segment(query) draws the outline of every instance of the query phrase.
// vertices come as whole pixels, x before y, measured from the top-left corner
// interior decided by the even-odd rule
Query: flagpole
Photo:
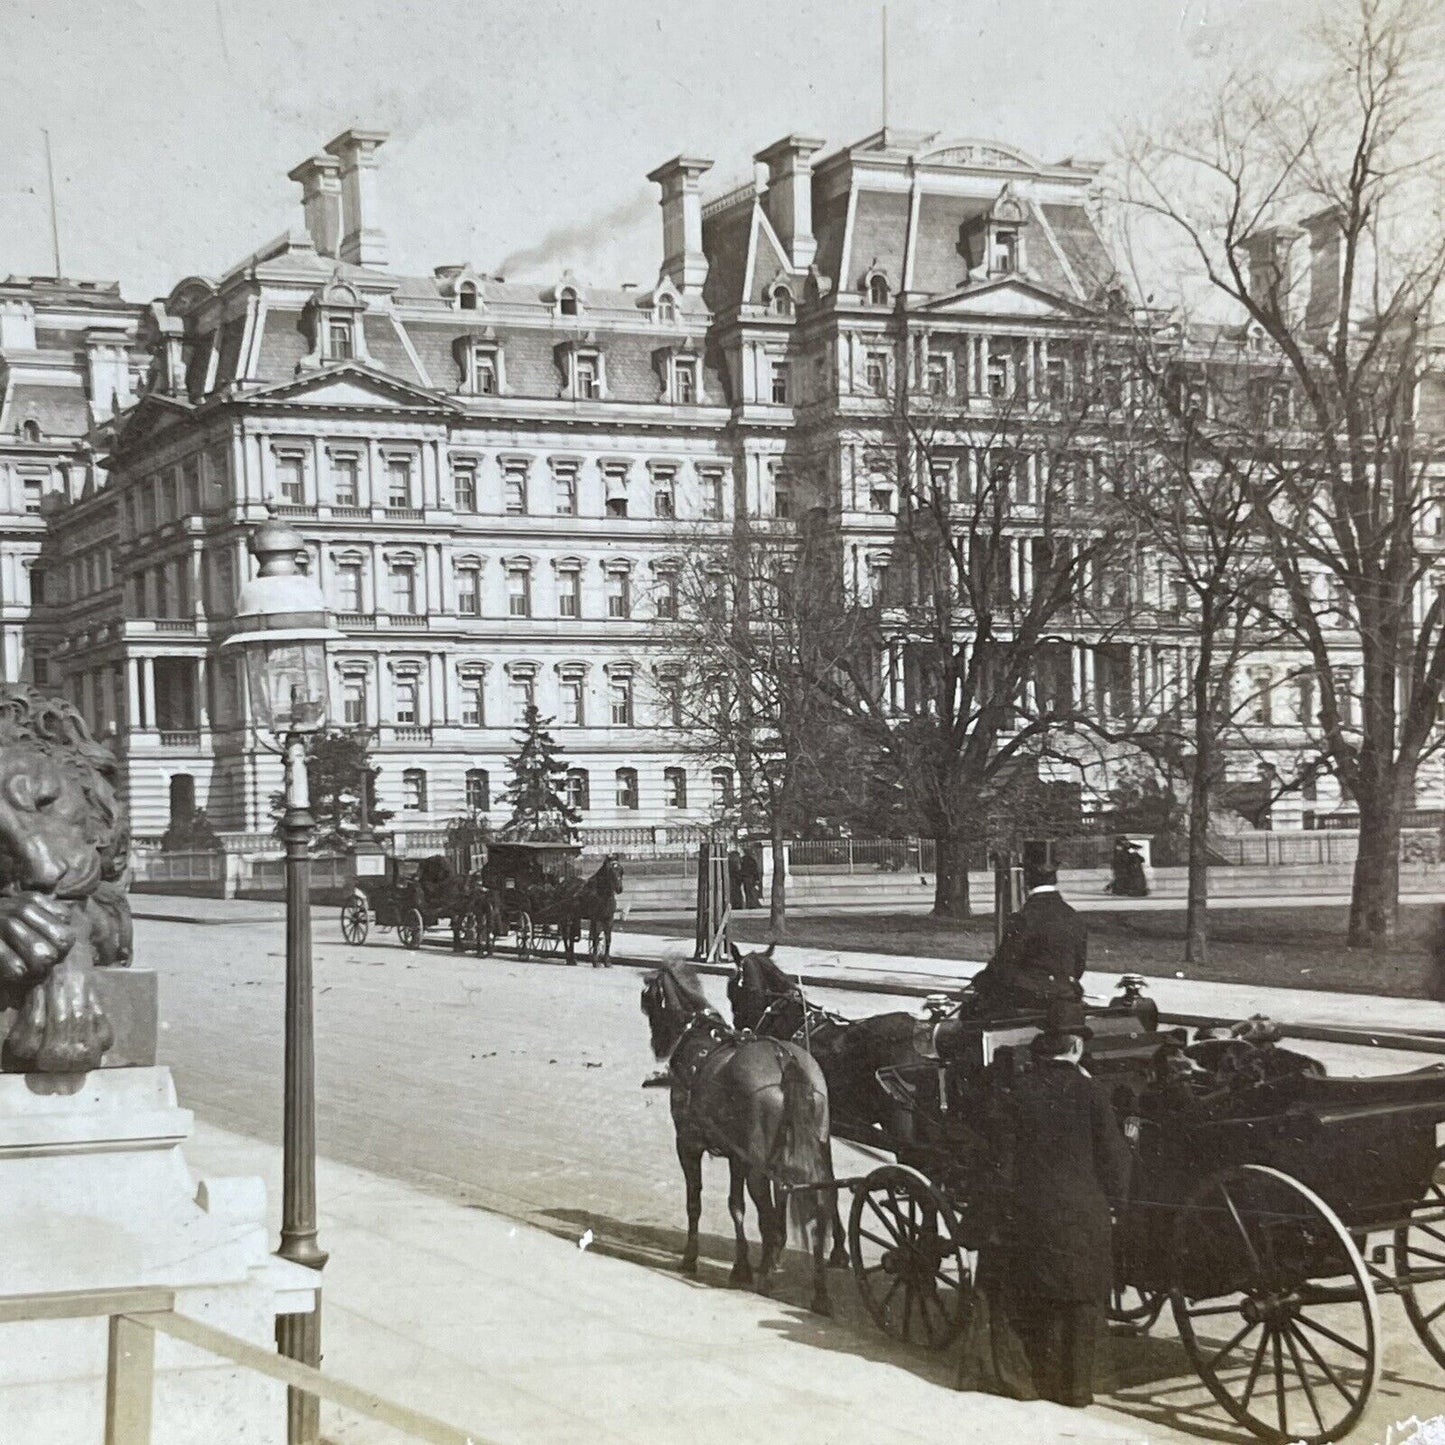
[[[50,135],[48,129],[42,127],[47,171],[50,218],[54,271],[57,280],[62,275],[56,191]]]

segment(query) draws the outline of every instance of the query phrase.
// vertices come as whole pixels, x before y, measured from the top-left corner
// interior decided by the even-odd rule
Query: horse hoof
[[[760,1296],[767,1297],[771,1296],[772,1284],[772,1279],[768,1276],[761,1276],[756,1280],[755,1290]]]
[[[742,1270],[734,1269],[729,1276],[729,1283],[732,1288],[750,1288],[753,1283],[753,1276],[750,1270]]]

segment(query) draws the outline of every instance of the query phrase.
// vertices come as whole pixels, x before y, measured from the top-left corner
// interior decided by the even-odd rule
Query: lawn
[[[1436,913],[1435,905],[1406,905],[1401,908],[1399,934],[1391,947],[1379,953],[1349,951],[1345,946],[1346,907],[1225,909],[1210,914],[1209,960],[1204,964],[1183,965],[1183,911],[1087,912],[1090,968],[1105,972],[1133,971],[1152,976],[1184,976],[1218,981],[1426,998],[1428,972],[1427,941]],[[992,916],[975,916],[961,923],[914,913],[851,914],[798,917],[789,921],[786,943],[832,950],[979,960],[988,958],[993,946]],[[732,935],[738,943],[761,943],[771,940],[766,911],[735,916]],[[646,931],[673,932],[677,929],[633,919],[628,926]]]

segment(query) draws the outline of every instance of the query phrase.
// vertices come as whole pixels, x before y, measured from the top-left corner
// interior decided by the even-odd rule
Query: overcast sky
[[[875,0],[591,0],[426,0],[0,0],[0,274],[52,272],[41,127],[49,126],[55,155],[64,273],[119,281],[136,300],[164,294],[185,274],[217,275],[299,219],[298,190],[285,173],[351,123],[387,127],[381,191],[394,268],[417,272],[460,260],[513,277],[556,275],[565,263],[596,284],[653,280],[661,255],[655,191],[644,175],[679,150],[715,158],[709,190],[749,175],[751,154],[787,131],[812,132],[833,147],[876,130],[880,118],[879,9]],[[1178,91],[1198,85],[1244,50],[1272,43],[1317,0],[890,0],[890,124],[1006,140],[1046,158],[1107,155],[1119,126],[1166,112]]]

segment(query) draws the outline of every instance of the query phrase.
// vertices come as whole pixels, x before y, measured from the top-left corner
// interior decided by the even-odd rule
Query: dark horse
[[[827,1088],[818,1064],[802,1049],[785,1041],[739,1036],[709,1004],[694,969],[669,963],[646,977],[641,997],[655,1056],[669,1061],[672,1079],[670,1100],[678,1155],[686,1183],[688,1232],[680,1268],[692,1275],[697,1269],[703,1154],[726,1154],[730,1170],[729,1211],[735,1227],[736,1251],[730,1282],[742,1286],[754,1282],[744,1227],[746,1187],[757,1212],[763,1248],[756,1283],[763,1294],[786,1239],[786,1220],[789,1215],[813,1256],[812,1310],[830,1314],[824,1251],[835,1190],[802,1187],[833,1184]]]
[[[609,967],[613,922],[616,912],[618,894],[622,891],[624,873],[621,862],[614,855],[606,855],[597,871],[581,885],[576,897],[580,922],[585,921],[589,928],[588,955],[595,966]]]
[[[613,855],[607,855],[594,873],[586,879],[540,879],[519,885],[515,902],[528,913],[533,926],[555,927],[563,943],[567,964],[577,964],[576,948],[584,921],[589,927],[588,956],[596,967],[610,966],[610,950],[617,895],[622,890],[623,866]],[[490,886],[498,881],[484,874]]]

